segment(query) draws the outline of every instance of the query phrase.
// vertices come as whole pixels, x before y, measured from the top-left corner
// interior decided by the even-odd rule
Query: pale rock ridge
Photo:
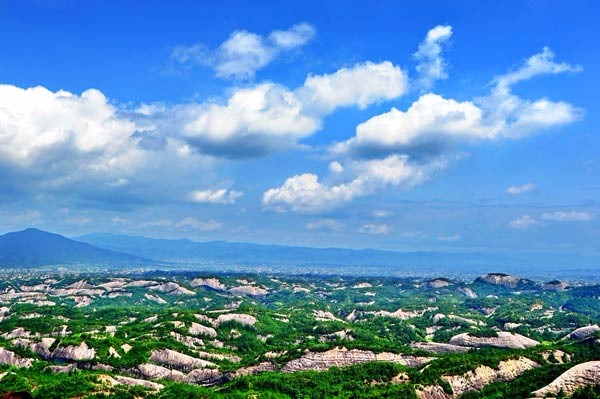
[[[458,334],[450,339],[449,344],[470,347],[482,347],[487,346],[500,348],[523,349],[539,345],[539,342],[519,334],[501,331],[497,333],[498,337],[478,337],[472,336],[467,333]]]
[[[239,314],[230,313],[224,314],[219,315],[215,322],[217,326],[227,322],[234,321],[243,325],[252,326],[256,324],[257,320],[254,316],[249,315],[245,314]]]
[[[195,295],[195,292],[183,287],[178,284],[174,282],[168,282],[155,286],[149,288],[169,295]]]
[[[579,340],[587,338],[593,334],[599,331],[600,331],[600,327],[597,325],[589,325],[587,326],[581,327],[576,329],[570,333],[564,338],[569,339]]]
[[[534,397],[544,397],[556,395],[561,391],[567,395],[571,395],[577,389],[585,386],[599,383],[600,379],[600,361],[593,361],[579,364],[571,368],[562,374],[549,384],[533,393]]]
[[[516,359],[511,359],[500,362],[497,370],[487,366],[480,366],[462,375],[454,376],[442,376],[442,379],[448,382],[452,388],[455,397],[457,397],[468,391],[479,390],[485,386],[494,382],[499,382],[510,381],[520,375],[524,372],[539,366],[536,362],[524,357]]]
[[[161,350],[155,350],[151,353],[150,360],[157,363],[177,368],[183,370],[191,370],[195,368],[208,368],[217,367],[214,363],[187,355],[168,349]]]
[[[345,348],[335,348],[325,352],[309,352],[297,359],[292,360],[285,364],[281,371],[286,372],[290,372],[306,370],[326,370],[334,366],[342,367],[360,363],[379,361],[383,361],[401,364],[410,367],[418,367],[432,360],[433,358],[409,356],[384,352],[378,354],[368,351],[355,349],[349,350]]]
[[[13,352],[5,349],[5,348],[0,347],[0,364],[11,365],[17,367],[31,367],[33,359],[23,358],[17,355]]]
[[[192,322],[191,325],[188,330],[190,334],[195,335],[204,335],[213,338],[217,337],[217,333],[215,329],[211,327],[208,327],[198,323]]]
[[[75,361],[79,361],[90,360],[94,359],[96,353],[94,348],[89,348],[85,342],[81,342],[81,344],[77,346],[70,345],[66,347],[59,347],[54,350],[51,355],[51,358],[56,359],[68,360]]]
[[[439,354],[442,353],[463,353],[468,351],[472,349],[471,348],[463,346],[454,345],[450,344],[433,342],[413,342],[410,346],[415,349],[424,350],[430,352]]]

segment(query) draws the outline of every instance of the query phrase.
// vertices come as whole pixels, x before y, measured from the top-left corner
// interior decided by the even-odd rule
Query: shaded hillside
[[[48,265],[76,264],[111,265],[120,266],[147,263],[148,261],[139,257],[96,247],[88,243],[79,242],[60,235],[47,232],[38,229],[31,228],[24,230],[10,233],[0,236],[0,267],[32,267]]]

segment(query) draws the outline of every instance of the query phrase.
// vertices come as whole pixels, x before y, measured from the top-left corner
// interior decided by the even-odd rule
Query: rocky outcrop
[[[491,273],[478,277],[474,282],[484,283],[507,288],[514,289],[519,289],[527,287],[533,287],[535,284],[530,280],[521,278],[514,276],[501,273]]]
[[[457,292],[462,293],[460,294],[467,296],[465,297],[471,298],[473,299],[478,297],[478,296],[471,288],[467,287],[461,287],[457,289]]]
[[[577,389],[588,385],[597,384],[600,382],[600,361],[591,361],[574,366],[562,374],[549,384],[546,386],[534,392],[533,395],[540,398],[557,395],[561,391],[568,396],[572,394]]]
[[[551,291],[555,291],[559,292],[560,291],[564,291],[569,288],[570,288],[568,284],[565,282],[557,280],[553,280],[542,285],[542,290]]]
[[[168,368],[152,364],[139,364],[132,372],[144,378],[151,379],[160,379],[162,378],[174,381],[183,381],[186,379],[186,375],[180,371],[169,369]]]
[[[157,302],[155,303],[162,304],[167,304],[168,302],[156,295],[154,295],[146,293],[145,295],[144,293],[144,298],[150,301]]]
[[[269,362],[262,362],[257,365],[245,367],[239,369],[234,373],[234,377],[241,377],[241,376],[257,374],[262,372],[271,371],[275,371],[276,367],[273,363]]]
[[[224,323],[233,321],[239,323],[243,325],[252,326],[256,324],[257,320],[254,316],[249,315],[245,314],[239,314],[230,313],[224,314],[219,315],[215,322],[217,326]]]
[[[285,364],[281,371],[286,372],[290,372],[306,370],[326,370],[334,366],[342,367],[360,363],[379,361],[390,362],[404,365],[410,367],[417,367],[429,362],[433,358],[411,356],[389,353],[382,353],[376,354],[370,351],[367,351],[355,349],[349,350],[345,348],[336,348],[325,352],[309,352],[297,359],[292,360]]]
[[[338,318],[329,311],[317,310],[313,310],[313,315],[317,321],[338,321],[342,322],[344,321]]]
[[[424,350],[429,352],[438,354],[447,353],[463,353],[471,350],[471,348],[463,346],[454,345],[450,344],[433,342],[413,342],[410,346],[415,349]]]
[[[150,360],[157,363],[173,367],[184,371],[188,371],[197,368],[212,368],[217,366],[214,363],[187,355],[168,349],[161,350],[155,350],[151,353]]]
[[[195,335],[201,335],[208,336],[212,338],[216,338],[217,337],[217,333],[215,329],[211,327],[208,327],[198,323],[192,322],[191,325],[188,330],[190,334]]]
[[[193,287],[204,287],[212,289],[218,291],[226,291],[227,287],[219,280],[215,278],[195,278],[189,283]]]
[[[140,379],[137,379],[118,375],[114,376],[102,375],[97,377],[99,381],[111,386],[122,384],[122,385],[133,386],[140,386],[147,389],[154,391],[159,391],[163,389],[164,385],[157,383]]]
[[[174,282],[168,282],[155,286],[149,288],[169,295],[195,295],[195,292],[183,287],[178,284]]]
[[[70,345],[66,347],[59,347],[54,350],[51,355],[52,359],[62,360],[79,361],[83,361],[90,360],[94,359],[96,353],[94,349],[87,346],[86,342],[82,342],[80,345],[76,346]]]
[[[438,385],[431,386],[421,386],[416,388],[415,392],[418,399],[451,399],[453,395],[446,394],[442,387]]]
[[[35,353],[36,353],[44,358],[50,358],[51,356],[50,348],[54,343],[56,339],[54,338],[46,337],[42,338],[40,342],[32,343],[29,348]]]
[[[442,376],[442,379],[449,383],[452,389],[454,396],[458,397],[468,391],[476,390],[480,390],[487,385],[496,382],[503,382],[512,380],[526,371],[539,366],[536,362],[524,357],[516,359],[511,359],[500,362],[497,369],[486,366],[480,366],[462,375],[454,376]]]
[[[501,332],[497,332],[498,337],[477,337],[469,335],[469,333],[463,333],[455,336],[450,339],[449,344],[470,347],[482,347],[486,346],[500,348],[523,349],[539,345],[539,342],[536,341],[522,335],[514,333],[499,331]]]
[[[588,325],[590,326],[586,326],[578,328],[573,331],[566,336],[565,337],[566,339],[581,340],[589,337],[600,330],[600,327],[597,325]]]
[[[250,285],[245,285],[241,286],[235,287],[229,289],[229,293],[240,296],[251,296],[256,297],[263,296],[267,295],[268,291],[261,287]]]
[[[23,358],[17,355],[13,352],[5,349],[5,348],[0,347],[0,364],[11,365],[17,367],[31,367],[33,359]]]
[[[373,314],[376,316],[395,318],[402,320],[407,320],[411,318],[416,317],[423,315],[426,311],[431,310],[435,310],[438,308],[427,308],[427,309],[408,311],[402,310],[404,309],[399,309],[393,312],[383,310],[374,312],[364,312],[367,314]]]
[[[220,383],[224,377],[222,373],[214,369],[209,369],[203,368],[201,369],[195,369],[189,372],[186,376],[186,382],[196,384],[207,386],[211,386]]]
[[[452,283],[450,281],[444,278],[438,278],[427,281],[424,285],[426,288],[437,289],[447,287]]]

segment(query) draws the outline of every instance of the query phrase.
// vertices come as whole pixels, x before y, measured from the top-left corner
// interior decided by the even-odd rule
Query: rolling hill
[[[138,265],[150,262],[142,257],[122,253],[96,247],[90,244],[73,240],[60,235],[47,232],[33,228],[29,228],[21,231],[8,233],[0,237],[0,267],[35,267],[49,265],[59,265],[80,264],[117,266]]]

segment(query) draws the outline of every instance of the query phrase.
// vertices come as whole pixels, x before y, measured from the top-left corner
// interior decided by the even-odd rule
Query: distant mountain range
[[[98,247],[120,252],[167,262],[180,263],[223,263],[245,265],[317,265],[324,266],[333,265],[356,266],[433,265],[445,265],[449,263],[463,263],[472,264],[481,260],[477,254],[459,254],[428,252],[399,252],[369,249],[318,248],[294,246],[270,245],[217,241],[197,242],[186,239],[171,240],[101,233],[93,233],[74,238],[79,241],[88,243]]]
[[[142,266],[160,269],[183,268],[191,270],[247,271],[270,271],[277,272],[381,275],[443,275],[461,277],[473,277],[488,272],[502,272],[525,275],[535,278],[568,278],[597,279],[597,267],[594,262],[584,258],[576,259],[567,254],[521,254],[482,252],[399,252],[369,249],[318,248],[217,241],[197,242],[186,239],[160,239],[104,233],[92,233],[71,239],[60,235],[31,228],[0,236],[0,267],[33,267],[53,265],[90,265],[117,268]]]
[[[65,265],[82,264],[115,266],[138,265],[149,262],[141,257],[96,247],[87,243],[79,242],[60,235],[47,232],[38,229],[30,228],[25,230],[11,233],[0,236],[0,267],[33,267],[49,265]]]

